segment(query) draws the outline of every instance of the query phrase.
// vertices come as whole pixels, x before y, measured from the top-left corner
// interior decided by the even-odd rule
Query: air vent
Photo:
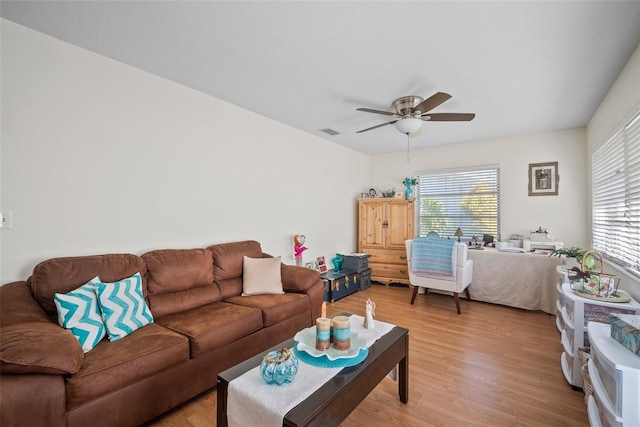
[[[326,133],[332,136],[338,135],[341,133],[329,128],[324,128],[326,129],[321,129],[321,131]]]

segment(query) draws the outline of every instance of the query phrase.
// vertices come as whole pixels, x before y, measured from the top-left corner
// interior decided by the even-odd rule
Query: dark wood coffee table
[[[337,425],[345,419],[395,366],[398,365],[398,388],[400,402],[408,403],[408,369],[409,337],[408,330],[400,327],[394,327],[390,332],[383,336],[370,347],[368,357],[361,363],[352,367],[343,368],[340,372],[285,415],[282,426],[316,426]],[[237,365],[219,374],[217,384],[217,427],[227,427],[227,398],[229,382],[259,365],[264,354],[260,354]],[[290,348],[296,343],[292,338],[273,347],[273,349]]]

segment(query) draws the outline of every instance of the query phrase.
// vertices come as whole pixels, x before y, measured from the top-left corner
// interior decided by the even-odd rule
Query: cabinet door
[[[384,248],[384,241],[383,224],[386,224],[384,216],[385,214],[385,203],[360,201],[359,204],[359,250],[363,251],[367,249],[379,249]]]
[[[386,211],[387,226],[385,229],[385,248],[390,249],[394,249],[405,250],[405,240],[414,238],[414,217],[415,213],[413,200],[394,200],[387,203],[387,213]]]

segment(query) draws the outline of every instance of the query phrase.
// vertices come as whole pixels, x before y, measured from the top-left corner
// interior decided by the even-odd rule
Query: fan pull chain
[[[407,163],[410,163],[410,137],[408,133],[407,134]]]

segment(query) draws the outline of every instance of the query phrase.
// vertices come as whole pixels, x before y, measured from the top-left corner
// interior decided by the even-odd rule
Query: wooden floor
[[[535,312],[461,299],[462,315],[457,315],[452,297],[438,294],[418,295],[414,305],[410,305],[410,292],[409,288],[389,287],[374,284],[370,289],[352,295],[327,306],[328,317],[344,311],[364,315],[364,300],[369,297],[377,304],[376,319],[408,328],[410,332],[410,356],[409,403],[405,405],[398,400],[396,383],[386,377],[343,423],[342,427],[365,426],[589,426],[583,392],[572,390],[563,377],[560,366],[560,335],[555,325],[555,317],[541,312]],[[216,394],[215,388],[147,424],[160,427],[215,426]]]

